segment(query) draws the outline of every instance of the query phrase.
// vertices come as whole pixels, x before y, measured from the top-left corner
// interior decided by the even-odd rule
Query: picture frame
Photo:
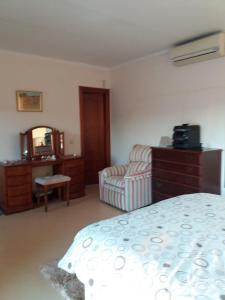
[[[17,109],[18,112],[42,112],[43,110],[43,93],[39,91],[29,91],[19,90],[21,91],[16,91],[16,95]]]

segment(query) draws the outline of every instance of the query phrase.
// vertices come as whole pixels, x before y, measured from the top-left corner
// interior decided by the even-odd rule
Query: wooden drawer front
[[[81,175],[81,177],[84,173],[84,169],[83,165],[78,165],[80,166],[72,167],[66,167],[64,170],[64,174],[72,177],[75,176]]]
[[[73,194],[84,190],[84,185],[80,184],[76,184],[78,185],[71,185],[70,188],[70,193]]]
[[[153,149],[153,160],[156,159],[172,161],[184,163],[193,164],[200,164],[200,156],[198,152],[185,152],[174,150],[157,149]]]
[[[12,196],[8,197],[8,201],[7,205],[11,207],[16,207],[16,206],[20,207],[29,205],[28,206],[27,208],[33,207],[32,206],[32,199],[30,194],[26,194],[22,195]],[[23,208],[26,209],[26,207]]]
[[[22,175],[31,174],[32,170],[31,172],[31,167],[29,166],[17,166],[13,167],[7,167],[6,170],[6,175],[9,176],[15,176]]]
[[[9,187],[7,191],[8,197],[13,197],[22,195],[27,194],[31,194],[31,185],[27,184],[25,185],[16,186],[12,187]]]
[[[83,159],[73,159],[69,160],[65,160],[63,164],[65,168],[70,167],[76,167],[83,166],[84,164],[84,163]]]
[[[159,193],[159,192],[154,191],[152,194],[152,199],[153,203],[157,203],[156,202],[170,198],[171,198],[171,196]]]
[[[12,186],[16,186],[23,185],[27,183],[31,183],[32,178],[30,174],[25,175],[17,176],[11,177],[11,176],[7,178],[7,185],[8,187]]]
[[[201,178],[196,176],[182,175],[178,173],[174,173],[169,171],[167,171],[160,169],[153,169],[152,174],[153,172],[153,176],[158,178],[159,179],[164,179],[168,181],[173,181],[171,182],[178,183],[188,185],[196,187],[200,187],[201,183]]]
[[[75,175],[70,175],[71,179],[70,183],[72,184],[76,184],[78,182],[83,183],[84,181],[84,173],[80,173]]]
[[[189,186],[181,185],[169,182],[165,182],[161,180],[154,178],[153,179],[152,183],[153,187],[153,191],[157,191],[163,194],[171,195],[171,197],[183,194],[194,193],[198,192],[200,190],[197,188],[191,187]]]
[[[182,164],[178,164],[170,162],[162,161],[158,160],[154,160],[152,163],[153,170],[156,169],[160,169],[177,172],[178,173],[189,174],[187,175],[201,176],[201,170],[200,166],[188,165]]]

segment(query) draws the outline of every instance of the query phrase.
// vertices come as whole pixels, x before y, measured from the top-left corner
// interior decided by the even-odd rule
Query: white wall
[[[222,58],[180,67],[176,67],[171,64],[167,52],[155,55],[149,56],[127,64],[122,65],[114,69],[112,73],[112,84],[113,88],[112,99],[112,158],[115,163],[127,162],[128,154],[133,144],[138,143],[154,145],[159,145],[162,136],[172,136],[172,130],[174,125],[178,125],[184,123],[197,124],[201,125],[201,141],[205,147],[214,147],[225,149],[225,58]],[[224,167],[222,162],[222,171],[224,174]]]
[[[12,159],[16,159],[20,158],[19,138],[19,133],[25,131],[32,126],[41,125],[48,125],[59,129],[65,132],[66,149],[66,153],[80,153],[80,130],[78,86],[103,87],[104,83],[106,88],[110,88],[110,71],[106,69],[77,63],[72,63],[39,57],[38,56],[26,55],[4,51],[0,51],[0,153],[0,160]],[[17,112],[16,107],[16,90],[22,90],[43,91],[44,112]]]
[[[147,57],[118,67],[112,70],[113,89],[112,96],[112,157],[114,162],[118,163],[127,161],[128,154],[133,144],[140,143],[158,145],[162,136],[172,136],[172,129],[174,125],[185,123],[200,124],[203,145],[207,147],[214,147],[225,148],[225,58],[179,67],[174,67],[169,61],[168,54],[164,53]],[[1,139],[0,150],[0,160],[11,159],[16,159],[20,158],[19,141],[19,132],[25,131],[30,127],[41,124],[52,126],[64,131],[66,142],[66,153],[80,153],[80,130],[78,85],[102,87],[104,81],[106,89],[111,87],[111,75],[108,69],[76,63],[72,63],[28,55],[24,55],[0,50],[0,135]],[[39,113],[24,112],[16,112],[16,90],[24,90],[42,91],[44,95],[44,111]]]

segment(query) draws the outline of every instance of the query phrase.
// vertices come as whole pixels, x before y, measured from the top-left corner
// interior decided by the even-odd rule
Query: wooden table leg
[[[36,186],[37,194],[36,192],[37,198],[37,205],[39,208],[40,204],[40,198],[41,188],[37,183]]]
[[[65,188],[66,192],[66,196],[67,206],[69,206],[70,202],[69,195],[69,191],[70,183],[68,182],[66,182]]]
[[[62,188],[60,186],[58,189],[58,199],[61,200],[62,200]]]
[[[45,186],[44,189],[44,198],[45,212],[49,211],[48,210],[48,187]]]

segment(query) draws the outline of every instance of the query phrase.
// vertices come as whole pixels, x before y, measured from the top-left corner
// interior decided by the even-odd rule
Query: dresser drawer
[[[75,176],[82,175],[84,173],[84,169],[83,165],[77,165],[79,166],[75,166],[65,167],[64,171],[64,175],[65,174],[72,177]]]
[[[192,187],[178,184],[173,183],[160,180],[156,178],[153,178],[152,181],[152,187],[154,192],[159,192],[163,194],[171,195],[171,197],[183,194],[195,193],[199,192],[199,189],[197,188]]]
[[[32,190],[31,184],[25,184],[27,185],[23,185],[11,187],[8,188],[7,193],[8,197],[13,197],[27,194],[31,194],[31,188]]]
[[[196,165],[188,165],[180,163],[163,161],[157,160],[153,160],[152,165],[153,170],[156,169],[161,169],[169,171],[173,171],[179,173],[180,173],[197,176],[201,176],[201,170],[200,166]]]
[[[84,187],[83,183],[77,183],[79,184],[71,185],[70,186],[70,193],[75,193],[80,191],[84,189]]]
[[[179,173],[175,173],[170,171],[168,171],[161,169],[153,169],[152,174],[153,172],[153,176],[159,179],[163,179],[169,181],[173,181],[171,182],[178,183],[188,185],[195,187],[200,188],[201,182],[201,178],[196,176],[184,175]]]
[[[79,197],[83,197],[85,194],[84,186],[74,186],[74,188],[73,186],[71,190],[70,188],[70,199],[74,199]]]
[[[71,177],[70,185],[84,185],[84,178],[83,174],[78,174],[80,175],[72,176]]]
[[[7,186],[10,187],[16,186],[23,185],[27,183],[31,183],[31,175],[29,174],[25,174],[27,175],[16,176],[12,177],[12,176],[7,177]]]
[[[172,161],[190,164],[200,164],[200,156],[199,152],[197,152],[191,151],[193,152],[184,151],[173,149],[153,149],[153,160],[157,159],[161,160]]]
[[[8,200],[7,205],[10,207],[24,207],[24,209],[29,208],[31,208],[33,206],[32,201],[31,195],[29,194],[26,194],[22,195],[12,196],[8,197]],[[28,207],[25,207],[26,206]]]
[[[7,167],[6,170],[6,175],[9,176],[13,176],[22,175],[31,174],[32,170],[31,172],[31,167],[29,166],[14,166],[10,167]]]
[[[167,197],[172,197],[184,194],[201,192],[220,193],[221,179],[220,175],[221,171],[221,150],[217,149],[188,150],[158,147],[152,147],[152,191],[153,201],[159,201]]]
[[[163,194],[159,192],[153,191],[152,194],[152,202],[155,203],[160,201],[163,200],[171,198],[171,196],[169,195]]]
[[[65,168],[70,167],[68,168],[72,167],[76,167],[83,166],[84,164],[84,160],[82,159],[68,159],[70,160],[65,160],[63,163],[63,164]]]

